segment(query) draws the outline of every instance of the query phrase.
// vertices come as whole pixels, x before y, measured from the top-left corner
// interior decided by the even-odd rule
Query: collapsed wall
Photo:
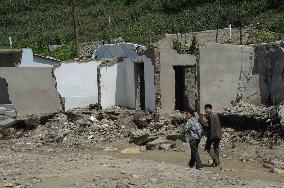
[[[251,87],[250,88],[248,83],[253,79],[253,75],[250,71],[253,66],[253,62],[254,52],[252,47],[235,45],[231,45],[217,44],[210,43],[200,47],[200,86],[201,84],[200,92],[201,96],[200,97],[201,108],[208,103],[212,104],[216,112],[223,112],[224,107],[229,107],[233,101],[236,101],[236,98],[239,94],[240,89],[245,91],[247,95],[258,97],[258,92]],[[247,80],[243,83],[243,78],[244,76]]]
[[[97,49],[95,55],[95,59],[103,61],[98,68],[98,94],[99,102],[103,109],[114,106],[120,106],[133,109],[137,109],[139,105],[137,101],[140,97],[139,89],[138,85],[139,79],[139,75],[143,77],[142,86],[144,88],[142,96],[143,103],[146,110],[154,111],[155,105],[155,98],[154,75],[154,66],[151,61],[145,56],[139,56],[137,53],[137,48],[134,44],[124,43],[120,43],[122,44],[105,45]],[[142,69],[139,68],[139,65],[142,65]],[[140,74],[142,70],[143,74]]]
[[[89,105],[98,103],[97,75],[97,68],[100,64],[100,61],[92,61],[85,63],[76,63],[78,62],[70,63],[63,63],[58,67],[54,71],[57,82],[57,89],[61,96],[64,102],[65,110],[68,110],[74,108],[81,107],[85,107]]]
[[[98,68],[99,74],[100,76],[98,80],[100,87],[100,103],[103,109],[105,109],[114,106],[122,106],[131,108],[135,108],[135,91],[134,68],[134,63],[127,59],[119,59],[121,60],[113,59],[115,60],[105,62],[101,64]]]
[[[220,113],[220,117],[223,125],[233,127],[237,129],[266,129],[268,125],[267,119],[271,118],[277,123],[284,122],[280,120],[282,111],[276,106],[283,103],[284,97],[284,78],[283,74],[284,66],[284,56],[282,44],[267,44],[247,46],[222,45],[218,44],[208,44],[201,47],[200,49],[201,97],[201,107],[207,103],[211,103],[215,111]]]
[[[0,67],[0,77],[5,79],[8,85],[9,98],[12,103],[15,107],[19,115],[20,114],[47,113],[62,111],[62,108],[60,96],[56,89],[56,83],[52,68],[37,68],[35,67],[31,68],[9,67]]]
[[[175,103],[178,98],[177,93],[175,89],[176,85],[176,75],[177,73],[174,68],[178,66],[184,69],[185,68],[196,65],[196,58],[194,55],[186,54],[180,54],[175,51],[172,47],[172,38],[166,36],[165,38],[158,42],[159,58],[156,63],[157,63],[155,67],[155,72],[158,72],[160,74],[158,82],[159,86],[160,99],[161,105],[160,104],[162,112],[173,113],[176,109],[176,105]]]
[[[264,44],[260,45],[254,46],[255,50],[255,73],[259,75],[259,88],[261,96],[261,103],[268,105],[277,105],[284,101],[284,53],[283,44]]]

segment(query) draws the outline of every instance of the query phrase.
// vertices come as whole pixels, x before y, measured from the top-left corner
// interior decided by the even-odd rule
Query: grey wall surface
[[[259,85],[260,83],[261,103],[269,105],[277,105],[284,101],[284,50],[281,44],[266,44],[262,45],[255,46],[255,52],[256,56],[255,61],[255,72],[260,75]]]
[[[148,58],[144,56],[143,55],[142,60],[144,63],[144,71],[145,89],[145,109],[150,111],[154,111],[155,109],[155,97],[156,89],[154,83],[154,66],[149,58]]]
[[[52,68],[44,67],[38,68],[34,67],[32,68],[10,67],[0,67],[0,77],[4,78],[7,81],[8,85],[9,98],[14,105],[19,115],[20,114],[43,113],[48,113],[52,112],[61,111],[62,107],[60,98],[59,94],[56,89],[56,84],[55,77],[53,77],[53,73]]]
[[[161,109],[163,112],[167,112],[172,113],[175,109],[175,72],[173,68],[174,65],[180,65],[187,66],[196,64],[196,57],[192,55],[186,54],[179,54],[171,48],[173,47],[167,43],[163,43],[163,41],[162,40],[159,44],[160,52],[160,57],[161,71],[160,75],[161,97]]]
[[[241,95],[248,100],[252,100],[256,101],[260,100],[259,88],[258,83],[258,76],[253,74],[254,51],[253,47],[243,46],[215,44],[211,43],[200,47],[200,68],[201,86],[200,90],[201,108],[202,109],[205,104],[209,103],[213,105],[215,111],[219,112],[223,111],[223,108],[230,106],[232,101],[235,101],[238,95]]]

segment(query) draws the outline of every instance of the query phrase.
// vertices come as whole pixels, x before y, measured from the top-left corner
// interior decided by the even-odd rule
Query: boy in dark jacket
[[[211,165],[216,167],[220,165],[221,164],[219,158],[219,150],[220,152],[219,146],[221,138],[221,127],[219,119],[216,113],[213,112],[211,104],[206,104],[205,107],[206,117],[208,121],[207,124],[208,124],[207,139],[205,149],[209,154],[211,157],[213,161],[213,162]],[[212,150],[212,146],[213,144],[213,148]]]

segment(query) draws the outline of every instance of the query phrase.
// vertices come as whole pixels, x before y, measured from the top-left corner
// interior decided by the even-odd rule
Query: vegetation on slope
[[[79,25],[79,39],[81,42],[102,40],[109,41],[114,38],[121,37],[127,41],[146,45],[149,44],[149,38],[155,41],[163,37],[165,33],[184,33],[209,29],[213,29],[225,27],[230,23],[239,24],[238,20],[242,18],[243,24],[248,24],[256,17],[265,12],[275,9],[281,10],[284,0],[178,0],[78,0],[77,10]],[[62,60],[73,58],[73,30],[71,12],[71,0],[1,0],[0,13],[0,47],[8,47],[8,36],[12,37],[14,47],[30,47],[37,53],[45,55],[49,55],[47,48],[47,44],[63,44],[63,47],[49,54]],[[273,23],[267,25],[267,31],[275,33],[284,33],[284,18],[282,15],[282,19],[278,19]]]

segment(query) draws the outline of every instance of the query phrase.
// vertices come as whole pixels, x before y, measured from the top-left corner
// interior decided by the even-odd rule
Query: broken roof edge
[[[205,43],[198,46],[199,49],[203,48],[216,49],[216,50],[220,49],[224,47],[227,47],[227,49],[230,49],[234,51],[237,49],[235,48],[239,48],[240,51],[243,51],[245,49],[249,49],[254,46],[250,45],[244,45],[230,44],[226,44],[216,43],[208,42],[210,43]]]
[[[21,49],[0,49],[0,54],[9,54],[18,53],[22,53],[23,50]]]
[[[122,61],[126,58],[120,57],[118,58],[106,58],[102,59],[100,65],[96,68],[99,69],[106,67],[111,67],[121,62],[124,62]]]
[[[49,56],[45,56],[37,54],[33,54],[33,56],[34,56],[46,59],[55,61],[59,63],[62,61],[60,60],[59,60],[53,57]]]
[[[251,44],[249,45],[254,47],[261,46],[284,46],[284,40],[280,40],[276,41],[267,43]]]
[[[118,43],[104,44],[99,46],[95,49],[91,59],[94,60],[99,61],[105,58],[111,59],[112,58],[128,58],[135,61],[136,58],[137,60],[138,52],[141,51],[143,48],[145,51],[146,47],[145,46],[134,43],[124,42],[122,42]],[[114,47],[118,47],[121,46],[121,48],[125,47],[129,50],[128,52],[123,49],[122,49],[125,54],[121,55],[122,54],[115,55],[110,53],[108,54],[109,56],[112,55],[112,57],[106,57],[107,55],[105,54],[100,57],[98,57],[99,55],[99,51],[106,53],[104,49],[102,48],[110,48],[107,50],[109,50]],[[131,46],[132,44],[133,48],[128,46]],[[132,54],[134,53],[136,53],[137,54]],[[132,50],[132,53],[131,52]]]

